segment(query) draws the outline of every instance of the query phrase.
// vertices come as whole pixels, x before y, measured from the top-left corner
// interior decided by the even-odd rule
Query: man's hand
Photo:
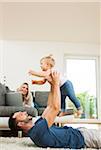
[[[46,78],[49,83],[54,86],[55,85],[59,85],[60,83],[60,73],[56,72],[58,71],[52,71],[54,72],[50,72],[52,73],[48,76]]]
[[[17,87],[17,92],[21,93],[22,94],[23,94],[23,90],[20,88],[22,87],[18,88]]]

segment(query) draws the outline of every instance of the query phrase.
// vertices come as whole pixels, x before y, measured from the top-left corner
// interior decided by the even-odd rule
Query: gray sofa
[[[49,95],[49,91],[35,91],[34,96],[34,105],[38,112],[38,116],[42,115],[43,112],[47,105],[48,95]]]
[[[17,111],[25,111],[25,110],[30,114],[33,116],[37,116],[38,114],[36,109],[32,107],[23,107],[22,101],[22,97],[21,93],[19,93],[9,90],[8,87],[5,86],[0,83],[0,117],[8,117],[13,113]],[[21,100],[21,102],[18,101]]]
[[[10,115],[15,112],[20,111],[27,111],[28,113],[29,114],[33,116],[33,117],[40,116],[46,107],[47,103],[48,97],[49,92],[47,91],[35,91],[33,95],[33,101],[35,106],[33,107],[23,107],[23,106],[19,101],[22,97],[21,93],[17,93],[13,91],[9,90],[9,88],[5,86],[0,83],[0,131],[3,127],[3,129],[8,128],[8,120]]]

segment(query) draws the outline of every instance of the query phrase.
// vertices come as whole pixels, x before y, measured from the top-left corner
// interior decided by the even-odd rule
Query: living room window
[[[97,74],[98,58],[96,57],[80,57],[82,56],[76,57],[70,56],[66,56],[65,59],[65,72],[68,79],[69,80],[71,80],[74,86],[74,88],[76,95],[80,100],[83,110],[82,118],[98,118],[97,105],[98,96],[97,95]],[[76,110],[75,106],[73,105],[71,101],[68,100],[68,102],[67,106],[72,107]]]

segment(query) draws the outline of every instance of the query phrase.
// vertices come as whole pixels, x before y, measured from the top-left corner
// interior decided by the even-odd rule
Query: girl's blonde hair
[[[41,58],[40,62],[45,59],[46,61],[47,59],[47,63],[52,67],[56,66],[55,65],[55,59],[54,59],[52,54],[51,54],[47,56],[46,56],[42,58]]]

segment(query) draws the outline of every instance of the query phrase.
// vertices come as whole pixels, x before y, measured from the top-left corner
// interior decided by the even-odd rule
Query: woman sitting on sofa
[[[34,106],[32,94],[29,89],[29,87],[28,82],[27,84],[26,82],[22,84],[17,90],[17,91],[21,93],[23,98],[23,106],[28,107],[33,107]]]

